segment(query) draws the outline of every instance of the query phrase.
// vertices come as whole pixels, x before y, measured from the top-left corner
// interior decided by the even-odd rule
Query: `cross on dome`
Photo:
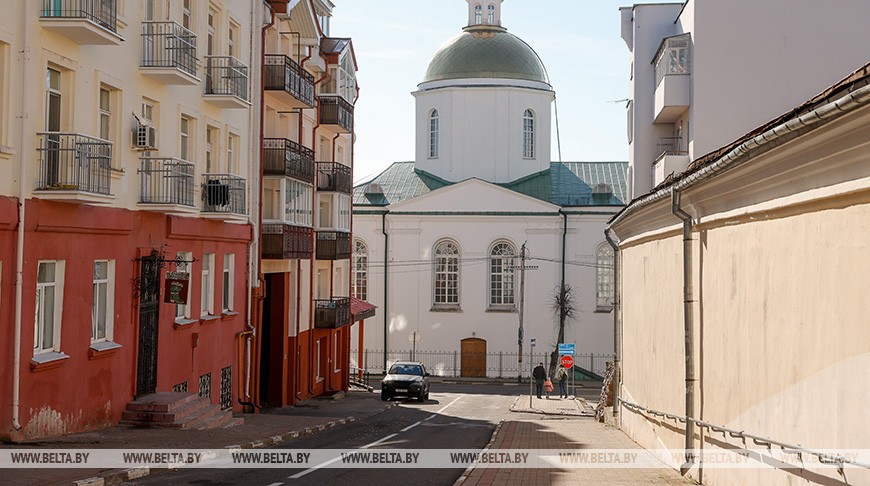
[[[501,26],[501,5],[504,0],[466,0],[469,6],[469,19],[468,26],[481,25],[488,25]]]

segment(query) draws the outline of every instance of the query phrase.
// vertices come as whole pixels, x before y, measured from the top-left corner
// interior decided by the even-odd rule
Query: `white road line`
[[[431,419],[436,417],[437,415],[438,414],[433,414],[431,415],[425,419],[423,420],[427,420],[425,421],[431,420]]]
[[[422,423],[422,421],[419,421],[401,430],[401,432],[406,432]]]
[[[277,483],[273,483],[269,485],[266,486],[281,486],[285,483],[281,482],[275,482]]]
[[[394,433],[380,439],[367,445],[360,447],[360,449],[366,449],[380,444],[388,440],[389,440],[398,435],[397,433]]]
[[[441,413],[449,407],[454,404],[462,398],[463,397],[457,397],[456,399],[436,412],[436,414],[440,414]]]
[[[289,477],[287,479],[298,479],[308,474],[324,467],[333,463],[337,462],[342,459],[340,456],[328,461],[327,461],[318,465]]]

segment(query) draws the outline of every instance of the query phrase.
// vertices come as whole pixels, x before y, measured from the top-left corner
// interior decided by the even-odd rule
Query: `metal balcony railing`
[[[261,242],[262,258],[267,259],[312,259],[314,247],[313,240],[313,229],[285,224],[276,224],[268,223],[262,225],[262,238]]]
[[[75,133],[45,132],[39,134],[39,175],[36,190],[59,190],[76,191],[108,195],[110,194],[112,143],[104,140]]]
[[[203,212],[216,213],[241,214],[246,214],[246,179],[242,177],[228,174],[223,174],[205,173],[203,176],[202,195],[203,203]]]
[[[196,77],[196,34],[174,22],[163,22],[145,21],[143,25],[143,52],[142,67],[159,68],[173,68],[178,69],[192,76]]]
[[[315,328],[324,329],[336,329],[347,325],[351,323],[350,303],[350,299],[346,297],[340,297],[327,300],[315,300]]]
[[[264,70],[264,90],[283,90],[308,106],[313,107],[315,103],[314,77],[300,65],[288,56],[280,54],[266,54]]]
[[[326,231],[316,231],[316,259],[321,260],[340,260],[349,259],[351,255],[351,234],[346,232]]]
[[[339,192],[349,194],[352,192],[352,181],[351,168],[340,163],[336,162],[317,162],[317,190],[322,191]]]
[[[320,109],[320,123],[324,125],[334,125],[338,126],[346,132],[352,132],[354,124],[353,121],[353,106],[341,96],[333,95],[319,95]]]
[[[288,139],[278,138],[265,138],[263,142],[264,146],[264,175],[288,176],[310,184],[314,183],[315,170],[314,151]]]
[[[117,4],[116,0],[43,0],[43,5],[41,14],[41,18],[52,19],[82,19],[91,21],[114,33],[117,33]]]
[[[231,56],[205,56],[205,63],[206,78],[205,89],[205,95],[217,95],[234,96],[245,101],[249,101],[248,88],[248,67],[239,60]]]
[[[194,180],[195,168],[194,164],[183,160],[171,158],[140,158],[140,203],[147,204],[181,205],[194,207]]]
[[[688,151],[683,146],[682,137],[661,137],[658,144],[659,148],[659,153],[658,158],[667,155],[687,155]]]

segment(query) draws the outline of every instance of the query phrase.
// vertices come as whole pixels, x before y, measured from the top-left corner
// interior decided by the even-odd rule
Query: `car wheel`
[[[390,398],[389,394],[383,391],[381,393],[381,400],[384,401],[388,401]]]
[[[423,395],[422,400],[424,401],[428,401],[429,399],[429,393],[427,392]]]

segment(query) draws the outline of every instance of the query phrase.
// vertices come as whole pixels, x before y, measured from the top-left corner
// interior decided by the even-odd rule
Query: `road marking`
[[[288,479],[298,479],[308,474],[324,467],[333,463],[337,462],[343,458],[337,457],[333,459],[320,464],[309,469],[296,474],[292,476],[288,477]]]
[[[277,483],[273,483],[269,485],[266,486],[281,486],[285,483],[281,482],[275,482]]]
[[[454,404],[462,398],[463,397],[457,397],[456,399],[436,412],[436,414],[440,414],[441,413],[449,407]]]
[[[394,433],[367,445],[361,447],[360,449],[366,449],[380,444],[388,440],[389,440],[398,435],[397,433]]]
[[[427,421],[432,419],[436,417],[437,415],[438,414],[433,414],[431,415],[425,419],[423,419]]]
[[[401,430],[401,432],[406,432],[422,423],[422,421],[419,421]]]

